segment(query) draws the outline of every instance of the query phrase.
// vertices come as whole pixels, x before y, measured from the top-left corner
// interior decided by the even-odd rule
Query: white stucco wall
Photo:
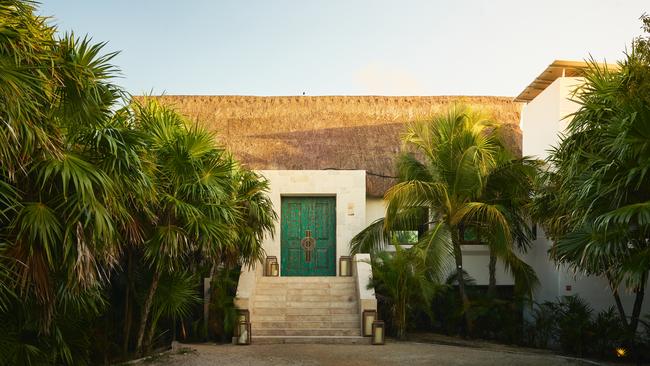
[[[463,261],[463,266],[466,272],[475,280],[477,285],[486,286],[489,284],[489,248],[485,245],[462,245]],[[514,279],[506,271],[501,261],[497,261],[496,272],[495,271],[497,285],[514,285]],[[454,266],[449,267],[449,273],[454,270]]]
[[[521,122],[520,127],[522,131],[522,152],[524,156],[533,156],[544,160],[548,155],[548,150],[550,147],[550,142],[556,142],[559,130],[561,90],[561,79],[557,79],[533,100],[524,106],[521,113]]]
[[[383,198],[375,197],[366,197],[366,225],[370,224],[378,219],[385,217],[386,207],[385,202]]]
[[[366,223],[366,182],[365,171],[361,170],[265,170],[257,171],[270,181],[270,189],[269,196],[280,219],[281,215],[281,197],[286,196],[336,196],[336,264],[338,273],[338,257],[349,255],[349,243],[352,237],[364,228]],[[275,238],[266,237],[263,245],[268,256],[276,256],[281,264],[281,223],[278,219],[275,226]]]
[[[540,285],[534,296],[535,301],[539,303],[546,301],[555,301],[559,296],[577,295],[587,301],[596,312],[615,306],[615,302],[605,278],[600,276],[586,276],[569,270],[564,266],[558,266],[549,258],[548,251],[551,247],[552,243],[545,235],[542,228],[538,228],[538,238],[534,242],[532,247],[525,257],[526,262],[532,265],[540,281]],[[627,314],[631,315],[635,295],[623,286],[619,286],[619,293]],[[650,301],[646,298],[644,302],[642,314],[650,313]],[[645,290],[646,294],[650,292],[650,285]]]
[[[583,78],[571,77],[562,77],[557,79],[533,100],[523,108],[521,118],[521,126],[523,137],[522,155],[532,156],[544,160],[548,155],[548,150],[559,143],[559,135],[565,131],[570,120],[567,116],[577,111],[579,107],[577,103],[571,100],[574,89],[583,82]],[[552,244],[546,237],[542,229],[538,227],[538,237],[525,257],[527,262],[535,269],[541,284],[535,295],[535,300],[539,302],[556,300],[559,296],[570,295],[578,295],[588,301],[596,311],[602,310],[615,305],[611,292],[604,278],[575,274],[563,267],[557,267],[554,262],[549,259],[548,252]],[[627,312],[631,313],[632,306],[634,299],[634,295],[622,287],[618,289]],[[644,301],[643,313],[650,313],[650,301]],[[645,293],[650,291],[649,285]]]

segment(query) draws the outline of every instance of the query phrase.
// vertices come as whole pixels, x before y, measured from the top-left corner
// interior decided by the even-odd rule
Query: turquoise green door
[[[336,276],[336,216],[335,197],[283,197],[281,205],[281,276]],[[310,251],[303,248],[304,239],[311,236],[314,240],[314,248]]]

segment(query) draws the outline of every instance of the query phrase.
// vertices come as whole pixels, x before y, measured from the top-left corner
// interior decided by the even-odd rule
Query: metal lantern
[[[364,337],[368,337],[372,336],[373,332],[373,323],[376,319],[377,312],[374,310],[364,310],[362,314],[362,332]]]
[[[381,345],[385,344],[385,326],[383,321],[379,320],[375,320],[372,324],[372,344],[375,345]]]
[[[270,276],[276,277],[279,276],[279,265],[277,261],[276,262],[272,262],[270,266]]]
[[[240,333],[239,334],[240,329],[239,325],[241,322],[250,323],[250,314],[249,310],[245,309],[238,309],[237,320],[238,327],[237,325],[234,330],[234,335],[235,337],[239,337]]]
[[[352,275],[352,258],[349,256],[341,256],[339,260],[339,276],[344,277],[348,277]]]
[[[278,261],[276,256],[267,256],[266,258],[264,270],[264,275],[267,276],[277,276],[277,274],[273,275],[273,272],[272,267],[274,262],[277,266]]]
[[[238,327],[237,344],[240,345],[250,345],[251,343],[251,323],[242,321],[238,323]]]

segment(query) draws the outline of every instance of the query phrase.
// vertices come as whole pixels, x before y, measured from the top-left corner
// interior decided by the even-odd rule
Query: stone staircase
[[[360,314],[355,281],[354,277],[260,277],[256,282],[253,302],[251,308],[252,341],[256,344],[274,343],[369,343],[368,339],[361,336]]]

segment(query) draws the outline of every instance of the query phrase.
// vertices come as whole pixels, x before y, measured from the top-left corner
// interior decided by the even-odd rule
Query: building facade
[[[582,82],[579,74],[586,65],[581,62],[555,61],[515,99],[504,97],[391,97],[369,96],[277,97],[215,96],[161,96],[159,100],[215,132],[217,139],[243,163],[258,171],[270,181],[270,196],[279,218],[274,236],[265,238],[264,248],[270,260],[277,262],[276,272],[270,272],[266,265],[242,270],[236,300],[238,308],[249,310],[256,342],[271,342],[344,340],[355,343],[363,340],[363,311],[376,310],[375,294],[367,286],[371,271],[366,257],[358,256],[353,262],[349,278],[342,267],[344,259],[350,255],[349,245],[351,238],[385,213],[383,194],[395,183],[394,160],[402,148],[400,136],[408,122],[429,116],[456,104],[462,104],[488,111],[501,125],[502,139],[515,154],[546,158],[549,148],[557,143],[568,122],[565,117],[577,110],[577,104],[571,101],[571,91]],[[606,283],[602,278],[580,276],[556,265],[547,257],[551,243],[539,227],[537,239],[524,259],[533,266],[542,284],[534,296],[538,302],[555,300],[559,296],[577,294],[589,301],[597,311],[615,304]],[[489,252],[485,245],[464,245],[463,250],[464,267],[478,285],[488,285]],[[513,286],[513,278],[499,264],[496,277],[498,286]],[[621,290],[625,307],[632,308],[633,295]],[[644,314],[650,310],[650,302],[646,301]]]

